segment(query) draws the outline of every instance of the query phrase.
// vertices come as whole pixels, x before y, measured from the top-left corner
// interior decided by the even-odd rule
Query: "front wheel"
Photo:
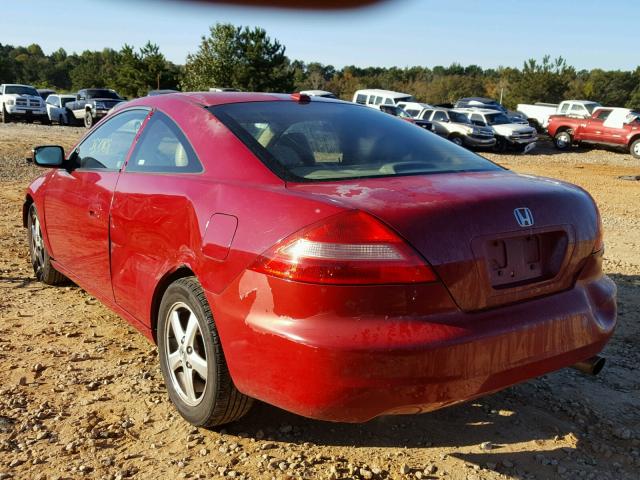
[[[86,128],[90,128],[93,126],[94,120],[92,115],[90,111],[87,111],[85,114],[84,121],[84,125]]]
[[[573,141],[571,134],[566,130],[557,133],[554,138],[554,146],[559,150],[566,150],[572,145]]]
[[[633,157],[637,159],[640,159],[640,138],[633,141],[630,146],[630,152]]]
[[[458,136],[459,135],[455,135],[449,138],[449,140],[453,143],[461,147],[465,145],[464,144],[462,137]]]
[[[186,277],[176,281],[167,288],[160,306],[158,320],[158,346],[161,369],[170,399],[184,418],[195,426],[212,427],[232,422],[244,416],[249,410],[252,404],[252,399],[239,392],[236,388],[230,376],[215,323],[208,303],[203,290],[195,277]]]
[[[66,277],[56,270],[51,263],[51,258],[44,243],[39,218],[35,204],[32,204],[29,209],[27,227],[27,233],[31,262],[36,278],[44,283],[51,285],[58,285],[66,282]]]
[[[11,122],[11,118],[10,114],[6,111],[6,109],[3,104],[2,109],[2,123],[9,123]]]

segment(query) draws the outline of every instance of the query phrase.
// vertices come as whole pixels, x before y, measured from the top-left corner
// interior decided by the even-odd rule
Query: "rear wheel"
[[[633,157],[637,159],[640,159],[640,138],[638,138],[631,143],[630,148],[630,152]]]
[[[197,426],[212,427],[235,421],[245,415],[252,405],[252,399],[239,392],[231,379],[218,334],[210,308],[201,286],[195,277],[186,277],[176,281],[167,288],[160,306],[158,320],[158,345],[161,368],[169,396],[179,412],[186,420]]]
[[[560,132],[556,133],[554,140],[554,145],[557,149],[562,150],[566,150],[572,145],[573,141],[571,134],[565,130]]]
[[[35,204],[32,204],[29,209],[27,225],[27,232],[31,261],[36,278],[44,283],[51,285],[57,285],[67,282],[66,277],[59,272],[52,266],[50,257],[43,240],[41,228],[37,211]]]
[[[90,111],[87,111],[85,114],[84,121],[84,125],[86,128],[90,128],[93,126],[94,120],[92,115]]]

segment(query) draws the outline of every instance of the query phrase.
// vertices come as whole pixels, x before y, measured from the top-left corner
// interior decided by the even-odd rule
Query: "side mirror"
[[[51,145],[47,146],[39,146],[33,149],[33,162],[37,165],[43,167],[54,168],[62,166],[64,159],[64,149],[60,146],[54,146]]]

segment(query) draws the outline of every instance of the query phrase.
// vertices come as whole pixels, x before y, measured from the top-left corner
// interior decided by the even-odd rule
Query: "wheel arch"
[[[29,210],[31,206],[34,202],[34,200],[30,193],[26,193],[25,199],[23,203],[22,214],[22,219],[23,227],[27,229]]]
[[[155,344],[157,344],[157,330],[159,310],[163,295],[169,286],[178,279],[192,276],[197,278],[197,277],[191,268],[187,264],[183,264],[175,268],[165,273],[165,274],[156,285],[152,298],[150,312],[150,323],[151,333]]]
[[[640,133],[637,133],[630,137],[630,138],[627,145],[628,147],[632,147],[631,146],[635,141],[640,140]]]

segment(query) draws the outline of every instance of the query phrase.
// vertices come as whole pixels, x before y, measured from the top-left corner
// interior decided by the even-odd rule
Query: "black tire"
[[[554,145],[556,149],[561,150],[567,150],[572,146],[573,142],[573,138],[570,132],[566,130],[562,130],[564,131],[557,132],[554,137]]]
[[[462,147],[464,146],[464,142],[463,138],[459,135],[453,135],[449,137],[449,139],[450,141],[455,144]]]
[[[497,152],[502,153],[506,151],[507,147],[507,142],[503,138],[499,137],[496,136],[496,142],[494,146],[492,148],[494,152]]]
[[[635,140],[630,144],[630,152],[633,157],[637,159],[640,159],[640,138],[639,138]]]
[[[27,237],[29,246],[31,262],[36,278],[43,283],[51,285],[60,285],[68,282],[67,278],[59,272],[52,266],[50,256],[43,241],[38,214],[34,203],[29,208],[27,223]]]
[[[182,416],[193,425],[210,428],[238,420],[248,412],[254,400],[237,390],[230,376],[219,337],[209,305],[200,284],[195,277],[186,277],[177,280],[169,286],[163,296],[159,309],[157,338],[161,370],[163,375],[170,399]],[[194,318],[197,323],[197,330],[188,328]],[[179,318],[179,327],[175,327],[172,318]],[[173,369],[170,365],[170,356],[176,358]],[[205,376],[201,375],[203,360],[206,367]],[[193,340],[187,339],[189,330],[196,332],[191,336]],[[195,367],[197,359],[200,368]]]
[[[89,129],[90,128],[93,126],[94,122],[93,116],[92,115],[90,111],[86,111],[84,119],[84,126]]]
[[[7,112],[5,107],[3,104],[2,109],[2,123],[10,123],[12,119],[11,120],[11,115]]]
[[[66,125],[71,126],[75,126],[77,125],[77,121],[72,111],[68,109],[66,111]]]
[[[42,117],[41,120],[41,124],[46,125],[50,125],[52,124],[51,120],[47,117]]]

